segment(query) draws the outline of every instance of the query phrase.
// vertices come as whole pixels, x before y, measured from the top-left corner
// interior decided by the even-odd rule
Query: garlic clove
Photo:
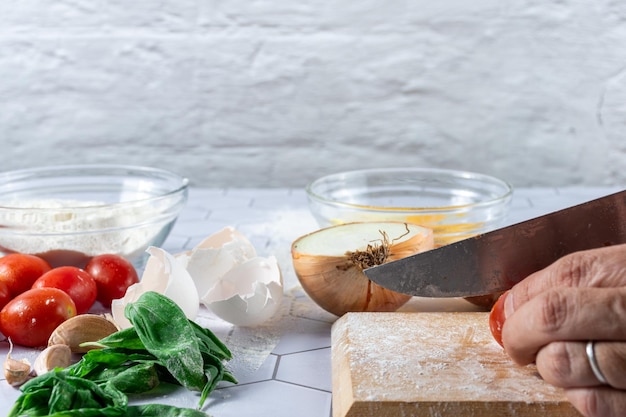
[[[26,382],[30,377],[31,371],[31,365],[27,358],[17,360],[12,358],[11,355],[13,349],[13,345],[9,337],[10,347],[4,365],[4,375],[7,382],[12,386],[19,386]]]
[[[92,314],[83,314],[72,317],[60,324],[53,332],[49,338],[48,342],[48,346],[63,344],[68,346],[72,352],[79,353],[84,353],[93,348],[95,346],[85,347],[80,345],[87,342],[95,342],[119,330],[115,323],[103,316]]]
[[[56,368],[65,368],[70,365],[72,352],[69,346],[64,344],[55,344],[47,347],[40,353],[33,364],[33,368],[36,375],[42,375]]]
[[[184,312],[187,318],[192,320],[196,318],[200,304],[197,290],[194,282],[182,263],[173,256],[161,248],[149,247],[147,251],[150,255],[139,283],[131,285],[122,299],[113,300],[111,310],[115,323],[122,329],[131,327],[131,324],[124,315],[124,310],[126,305],[135,301],[144,293],[148,291],[154,291],[166,296],[176,303]]]
[[[268,320],[275,314],[279,307],[283,296],[283,290],[282,275],[275,257],[271,256],[267,258],[255,257],[233,267],[205,294],[201,297],[201,301],[220,318],[238,326],[251,326],[258,325]]]
[[[20,386],[30,378],[31,368],[30,362],[26,359],[17,360],[10,358],[6,358],[4,365],[4,375],[7,382],[12,386]]]

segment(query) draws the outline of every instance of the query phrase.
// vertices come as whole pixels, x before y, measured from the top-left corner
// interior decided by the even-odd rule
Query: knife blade
[[[626,190],[619,192],[476,236],[364,270],[365,275],[376,284],[396,292],[425,297],[467,297],[491,294],[507,290],[530,274],[546,267],[563,256],[573,252],[622,243],[626,243]]]

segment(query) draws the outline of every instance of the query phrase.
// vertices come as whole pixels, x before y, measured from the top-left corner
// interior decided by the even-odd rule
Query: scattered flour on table
[[[296,323],[294,317],[290,316],[289,312],[291,308],[292,297],[287,294],[281,300],[281,305],[273,318],[259,326],[247,327],[236,326],[221,319],[203,306],[195,322],[209,329],[226,344],[233,354],[233,359],[228,362],[228,367],[236,378],[241,381],[251,377],[257,372],[277,345],[283,334],[291,329]]]

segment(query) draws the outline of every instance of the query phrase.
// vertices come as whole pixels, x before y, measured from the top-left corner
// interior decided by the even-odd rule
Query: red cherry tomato
[[[11,301],[12,297],[8,286],[5,282],[1,281],[0,282],[0,310],[10,301]]]
[[[96,300],[97,294],[97,288],[96,283],[92,276],[85,271],[79,268],[71,266],[64,266],[50,270],[35,281],[32,288],[39,288],[50,287],[59,289],[67,293],[72,299],[76,306],[77,314],[83,314],[88,312]]]
[[[122,298],[130,286],[140,281],[136,271],[132,264],[124,258],[120,256],[112,254],[105,254],[93,257],[87,265],[85,269],[96,281],[98,295],[97,300],[101,302],[105,307],[109,307],[114,299]]]
[[[506,293],[500,296],[496,302],[493,306],[490,313],[489,320],[490,329],[493,337],[501,346],[503,346],[502,337],[502,330],[505,320],[504,302]]]
[[[61,290],[54,288],[35,288],[22,293],[9,302],[0,312],[0,330],[6,337],[10,337],[14,343],[30,347],[36,347],[45,346],[50,336],[56,327],[66,320],[76,315],[76,307],[70,296]]]
[[[51,266],[43,259],[33,255],[14,253],[0,258],[0,280],[7,284],[13,298],[31,288],[32,284],[43,274],[51,270]]]

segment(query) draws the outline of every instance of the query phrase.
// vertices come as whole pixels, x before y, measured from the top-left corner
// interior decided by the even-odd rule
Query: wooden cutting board
[[[490,335],[487,313],[348,313],[335,322],[332,329],[332,381],[333,417],[394,417],[398,416],[433,417],[509,417],[577,417],[581,416],[566,399],[562,390],[545,383],[538,375],[534,366],[521,367],[514,364]]]

